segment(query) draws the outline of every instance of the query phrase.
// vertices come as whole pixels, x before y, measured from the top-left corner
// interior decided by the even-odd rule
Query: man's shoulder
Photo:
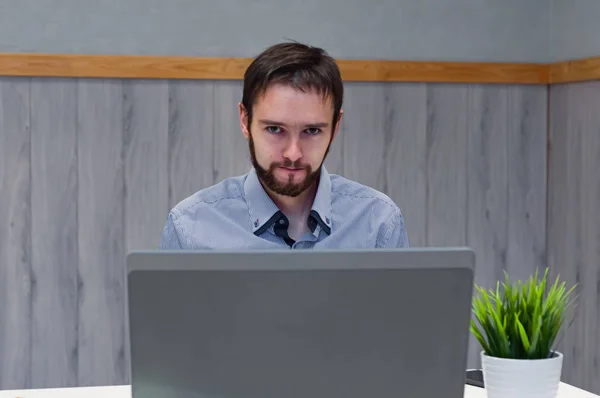
[[[243,200],[244,191],[243,187],[246,175],[241,175],[227,178],[211,186],[204,188],[185,198],[179,202],[171,209],[171,213],[176,217],[198,213],[200,211],[214,209],[227,203],[228,201]]]
[[[161,249],[174,249],[203,247],[216,236],[222,236],[229,229],[237,223],[248,222],[244,217],[248,213],[245,209],[244,186],[245,176],[237,176],[228,178],[216,184],[206,187],[183,199],[173,206],[169,212],[163,229],[160,246]]]
[[[388,212],[401,214],[400,207],[386,194],[374,188],[339,175],[331,174],[332,194],[332,201],[350,201],[357,205],[374,206]]]
[[[410,247],[409,241],[404,224],[404,218],[399,206],[386,194],[374,188],[338,175],[331,175],[332,191],[332,206],[340,215],[342,222],[353,223],[370,231],[376,231],[375,242],[375,247],[389,248]]]

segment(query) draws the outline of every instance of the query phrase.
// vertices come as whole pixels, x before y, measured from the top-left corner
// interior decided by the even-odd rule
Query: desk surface
[[[88,398],[131,398],[131,393],[130,386],[107,386],[105,387],[89,387],[67,388],[29,390],[12,390],[0,391],[0,398],[79,398],[83,397]],[[598,398],[599,396],[574,387],[564,383],[561,383],[559,390],[558,398]],[[486,398],[485,390],[477,387],[466,386],[464,398]]]

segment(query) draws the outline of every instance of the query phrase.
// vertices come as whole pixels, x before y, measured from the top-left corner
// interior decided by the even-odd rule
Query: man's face
[[[252,122],[248,129],[246,112],[240,103],[240,122],[243,133],[249,141],[251,159],[261,181],[272,191],[280,195],[297,196],[318,180],[321,167],[340,124],[341,114],[335,126],[332,126],[333,106],[330,96],[326,98],[317,92],[304,92],[282,84],[276,84],[268,87],[264,95],[257,100],[253,108]]]

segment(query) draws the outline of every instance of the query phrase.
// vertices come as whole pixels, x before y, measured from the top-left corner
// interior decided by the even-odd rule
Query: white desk
[[[0,391],[0,398],[131,398],[131,393],[130,386],[109,386],[105,387],[89,387],[67,388],[29,390],[14,390]],[[559,390],[558,398],[598,398],[599,396],[574,387],[567,384],[561,383]],[[486,398],[485,390],[477,387],[466,386],[464,398]]]

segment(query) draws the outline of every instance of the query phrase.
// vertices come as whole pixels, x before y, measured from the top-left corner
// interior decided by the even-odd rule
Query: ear
[[[333,136],[331,141],[333,142],[333,141],[337,136],[341,122],[343,114],[343,110],[340,110],[340,113],[337,121],[332,132]]]
[[[249,138],[248,123],[248,115],[241,101],[238,105],[239,111],[240,127],[245,138],[247,139]]]

